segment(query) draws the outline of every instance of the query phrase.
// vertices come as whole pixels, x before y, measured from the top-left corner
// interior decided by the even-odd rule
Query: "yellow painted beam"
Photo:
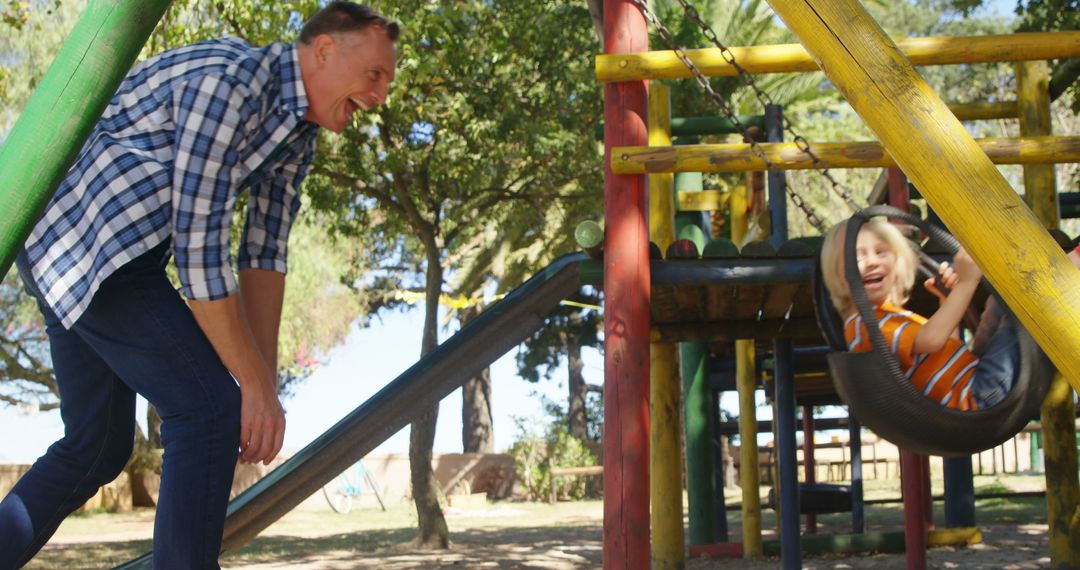
[[[1045,437],[1044,457],[1045,461],[1047,513],[1049,531],[1048,535],[1051,563],[1053,568],[1080,568],[1080,494],[1076,478],[1077,470],[1076,434],[1074,421],[1073,390],[1061,375],[1056,375],[1041,409],[1042,426]]]
[[[936,529],[928,530],[926,534],[926,547],[932,547],[955,546],[967,546],[982,543],[982,537],[981,532],[978,528],[970,527],[954,528]]]
[[[681,394],[676,348],[672,343],[650,344],[650,473],[652,557],[651,566],[654,570],[674,570],[682,568],[685,560],[683,531],[681,429],[679,398]],[[650,239],[664,251],[674,239],[674,175],[669,173],[649,175],[649,225]],[[670,96],[667,86],[657,84],[650,87],[649,102],[649,144],[671,145]]]
[[[898,39],[895,44],[914,65],[932,65],[1039,60],[1080,57],[1080,31],[1042,32],[964,37],[931,37]],[[691,76],[690,72],[671,50],[623,54],[596,55],[596,75],[600,82],[685,78]],[[800,44],[782,44],[747,47],[732,47],[731,51],[736,62],[747,71],[753,74],[818,71],[819,67]],[[691,60],[706,76],[736,76],[738,71],[726,61],[718,48],[686,50]]]
[[[1019,112],[1017,101],[1003,101],[1001,102],[988,102],[956,103],[948,105],[951,112],[961,121],[1005,119],[1016,118]]]
[[[1044,450],[1051,567],[1080,568],[1080,521],[1073,520],[1080,509],[1080,484],[1077,467],[1074,392],[1061,375],[1057,374],[1041,410],[1045,446]],[[1046,61],[1017,63],[1016,70],[1020,131],[1022,135],[1050,135],[1052,131],[1049,90],[1050,72]],[[1057,228],[1060,224],[1054,167],[1049,165],[1026,165],[1024,169],[1025,201],[1039,220],[1048,228]]]
[[[763,558],[763,544],[761,530],[760,484],[757,442],[757,428],[755,399],[756,377],[753,340],[735,340],[736,381],[739,403],[740,464],[739,476],[742,498],[741,515],[744,558]],[[740,187],[730,193],[730,206],[731,238],[734,243],[741,244],[748,229],[746,189]]]
[[[1016,73],[1020,130],[1021,137],[1051,136],[1049,88],[1049,64],[1043,61],[1016,63]],[[1025,163],[1024,174],[1025,201],[1036,217],[1049,229],[1058,227],[1060,216],[1056,191],[1054,165],[1041,162]]]
[[[649,188],[649,226],[650,240],[658,245],[662,252],[666,252],[668,247],[675,240],[675,223],[674,176],[670,173],[661,173],[648,176]],[[648,116],[649,131],[648,138],[649,145],[669,147],[672,141],[671,126],[670,91],[667,86],[660,84],[650,85]]]
[[[862,117],[981,268],[988,279],[1074,387],[1080,386],[1080,298],[1080,274],[978,145],[857,0],[771,0],[770,5],[821,64],[829,78]]]
[[[678,196],[678,210],[683,212],[698,211],[721,211],[727,208],[730,196],[729,192],[716,190],[706,190],[698,192],[681,192]],[[741,187],[735,191],[746,192]]]
[[[749,144],[686,145],[662,147],[614,147],[611,154],[612,171],[617,174],[635,174],[665,172],[728,172],[765,170],[766,164],[761,158],[752,153]],[[1080,162],[1080,136],[1032,136],[1015,138],[985,138],[973,141],[994,164],[1048,164]],[[822,166],[832,169],[847,168],[884,168],[898,165],[893,158],[880,143],[872,141],[839,143],[812,143],[812,150],[822,161]],[[787,170],[802,170],[815,168],[810,156],[800,150],[795,143],[758,143],[759,147],[774,169]]]

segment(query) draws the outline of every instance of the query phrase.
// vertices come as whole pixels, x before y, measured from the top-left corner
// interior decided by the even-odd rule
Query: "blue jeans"
[[[1003,400],[1012,388],[1017,376],[1020,357],[1017,332],[1018,323],[1011,313],[1005,311],[1000,317],[997,327],[979,358],[972,380],[971,388],[977,409],[983,409],[994,405]],[[996,310],[1001,311],[1000,304]]]
[[[163,270],[168,254],[167,242],[128,263],[102,282],[89,307],[68,331],[41,299],[30,278],[24,254],[15,261],[28,291],[36,298],[45,319],[65,429],[64,437],[50,446],[0,504],[0,570],[20,567],[28,562],[49,539],[65,517],[92,497],[99,487],[113,480],[124,468],[133,448],[136,392],[155,405],[162,419],[163,469],[154,530],[154,568],[185,569],[217,568],[225,514],[238,453],[240,404],[240,391]]]

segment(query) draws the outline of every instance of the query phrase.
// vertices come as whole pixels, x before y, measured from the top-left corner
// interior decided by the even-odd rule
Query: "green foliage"
[[[353,289],[346,281],[345,269],[355,267],[353,243],[346,239],[334,239],[326,234],[318,220],[318,214],[313,212],[302,216],[291,232],[289,245],[290,253],[278,347],[279,390],[287,395],[320,365],[323,357],[329,350],[342,343],[356,320],[365,314],[366,289]]]
[[[19,1],[5,3],[0,0],[0,142],[7,135],[25,104],[41,79],[59,48],[81,13],[86,0],[71,0],[64,2],[57,0],[27,2]]]
[[[310,191],[317,209],[335,213],[334,231],[361,239],[367,259],[404,287],[416,287],[431,247],[448,270],[464,269],[456,289],[469,295],[495,275],[493,259],[516,264],[513,253],[546,242],[541,256],[522,256],[531,264],[569,250],[569,240],[555,246],[548,240],[553,211],[571,227],[568,203],[587,206],[574,212],[574,217],[596,215],[601,177],[596,148],[589,129],[600,117],[600,99],[591,78],[591,55],[595,49],[587,9],[569,0],[523,3],[506,0],[491,2],[413,2],[375,3],[386,14],[403,22],[397,79],[391,86],[390,103],[374,114],[358,116],[343,137],[321,141],[323,152],[317,159]]]
[[[561,305],[548,316],[545,326],[533,333],[521,346],[516,357],[519,377],[531,382],[537,382],[542,378],[549,379],[565,357],[568,336],[575,336],[580,346],[600,348],[599,334],[603,317],[600,311],[592,309],[585,309],[571,305]],[[598,295],[589,295],[578,293],[569,300],[578,303],[598,305],[600,301]]]
[[[544,428],[542,433],[519,418],[516,422],[519,433],[509,452],[514,461],[516,474],[523,487],[528,499],[536,501],[548,500],[554,487],[556,496],[577,500],[584,498],[588,488],[585,476],[567,476],[552,480],[551,469],[561,467],[580,467],[597,465],[597,460],[583,441],[569,434],[564,424],[560,422],[551,422]]]

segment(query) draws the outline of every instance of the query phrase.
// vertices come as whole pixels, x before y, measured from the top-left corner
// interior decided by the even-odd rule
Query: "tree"
[[[399,79],[392,85],[390,103],[372,115],[359,117],[343,138],[328,144],[314,166],[313,196],[320,210],[340,213],[334,229],[362,240],[371,263],[405,287],[421,284],[426,293],[422,356],[437,346],[438,299],[458,261],[483,243],[485,235],[541,235],[548,210],[581,200],[600,188],[600,165],[589,127],[600,117],[599,97],[591,76],[594,39],[586,6],[571,0],[524,3],[511,0],[439,2],[413,1],[375,3],[377,9],[404,22],[399,48]],[[445,548],[448,541],[446,525],[439,508],[430,464],[437,406],[413,423],[410,439],[413,492],[419,519],[418,545]]]
[[[589,418],[587,414],[587,398],[590,390],[600,391],[600,386],[590,386],[585,380],[583,373],[582,347],[600,348],[599,330],[602,326],[602,316],[598,310],[581,307],[599,305],[598,295],[583,295],[570,299],[571,303],[560,307],[549,316],[545,327],[533,334],[522,346],[517,355],[518,374],[530,382],[539,382],[543,370],[543,378],[550,379],[565,355],[567,366],[568,405],[566,414],[568,433],[585,441],[595,441],[596,430],[589,430],[590,423],[594,423],[600,418]]]

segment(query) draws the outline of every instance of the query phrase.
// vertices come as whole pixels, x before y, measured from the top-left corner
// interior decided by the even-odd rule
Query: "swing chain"
[[[746,85],[754,92],[756,97],[764,108],[775,104],[770,95],[759,86],[753,76],[738,63],[731,49],[721,42],[715,32],[703,19],[697,9],[686,0],[678,0],[685,13],[699,28],[705,37],[719,50],[724,60],[733,67]],[[792,141],[800,151],[809,156],[812,161],[812,167],[828,180],[833,191],[841,197],[854,212],[861,208],[853,198],[848,190],[841,185],[829,172],[823,161],[812,151],[809,141],[795,130],[793,125],[786,115],[781,115],[782,129],[791,135]]]
[[[692,61],[681,46],[676,41],[673,35],[649,7],[646,0],[633,0],[648,21],[692,74],[697,82],[719,108],[722,114],[743,136],[750,146],[751,154],[761,159],[767,169],[775,168],[753,136],[748,132],[748,128],[739,120],[735,112],[723,97],[714,90],[709,80]],[[804,214],[813,227],[823,234],[827,229],[811,208],[789,185],[787,189],[792,201]],[[713,31],[706,26],[706,34],[712,36],[714,42],[718,42]],[[688,10],[693,10],[694,17],[700,20],[695,9],[690,5]],[[806,144],[806,151],[817,161],[817,157],[808,151],[810,145]],[[728,61],[741,70],[732,59]],[[803,137],[796,137],[804,142]]]

